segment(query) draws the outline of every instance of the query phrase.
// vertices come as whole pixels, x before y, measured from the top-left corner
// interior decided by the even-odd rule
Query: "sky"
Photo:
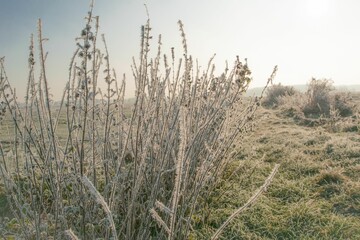
[[[275,65],[279,68],[275,81],[284,85],[306,84],[312,77],[332,79],[335,85],[343,85],[360,84],[360,1],[356,0],[205,0],[96,0],[93,14],[100,16],[100,33],[104,33],[107,41],[112,66],[120,77],[125,73],[127,81],[127,97],[134,96],[134,82],[131,71],[132,57],[138,58],[140,47],[140,27],[146,23],[147,16],[144,4],[146,4],[149,12],[152,29],[153,40],[152,49],[157,49],[157,35],[162,34],[163,52],[170,55],[172,46],[179,51],[178,57],[181,57],[181,39],[177,23],[179,19],[183,21],[189,52],[204,70],[211,56],[216,53],[215,61],[217,72],[221,73],[224,68],[226,59],[232,65],[237,55],[242,59],[247,58],[253,79],[251,87],[264,86]],[[79,36],[85,22],[84,18],[88,12],[89,0],[0,0],[0,57],[5,56],[5,65],[10,82],[17,90],[18,99],[24,96],[28,70],[28,50],[30,33],[37,33],[37,20],[41,17],[43,25],[43,36],[49,39],[44,46],[48,52],[47,63],[47,73],[51,92],[56,100],[60,97],[67,81],[70,60],[76,48],[75,38]]]

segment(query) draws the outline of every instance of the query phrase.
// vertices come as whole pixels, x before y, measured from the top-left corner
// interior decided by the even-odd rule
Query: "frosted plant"
[[[110,56],[104,35],[98,42],[99,17],[93,15],[92,3],[84,27],[80,32],[69,68],[69,76],[58,110],[52,105],[46,72],[45,40],[39,20],[38,37],[39,59],[36,64],[34,53],[35,46],[33,36],[30,42],[28,82],[24,108],[16,102],[16,94],[10,86],[5,70],[4,59],[1,59],[0,105],[1,117],[6,115],[12,119],[14,135],[11,158],[4,151],[4,147],[0,145],[1,158],[0,171],[14,216],[20,225],[19,237],[38,239],[56,238],[85,239],[109,238],[118,239],[187,239],[191,230],[192,216],[201,206],[198,200],[207,196],[231,159],[229,155],[235,143],[241,144],[241,139],[251,127],[261,97],[244,104],[242,96],[251,81],[251,72],[246,61],[242,61],[237,57],[232,68],[228,67],[219,76],[215,76],[211,57],[206,69],[200,69],[196,61],[188,52],[183,23],[178,21],[183,44],[183,57],[177,60],[173,48],[169,57],[162,53],[162,43],[159,35],[157,51],[152,59],[149,55],[152,44],[150,18],[141,29],[140,55],[138,62],[134,59],[132,69],[136,87],[135,98],[131,106],[124,104],[125,77],[119,81],[115,72],[111,69]],[[106,82],[106,89],[98,89],[98,81]],[[40,75],[35,77],[35,68],[40,68]],[[268,85],[275,76],[276,68],[268,81]],[[10,162],[15,163],[12,169],[8,167]]]

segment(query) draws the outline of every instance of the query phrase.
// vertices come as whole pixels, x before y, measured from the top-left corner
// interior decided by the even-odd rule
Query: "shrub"
[[[264,106],[269,107],[275,107],[280,103],[280,99],[283,97],[288,96],[293,96],[296,92],[294,88],[290,86],[284,86],[279,83],[279,84],[271,86],[267,89],[265,97],[262,103]]]
[[[240,106],[242,95],[246,90],[251,79],[248,65],[237,58],[231,70],[226,69],[220,77],[214,77],[214,66],[210,63],[204,72],[194,68],[193,59],[188,53],[183,24],[178,22],[183,42],[183,56],[177,64],[173,50],[170,59],[161,53],[161,36],[159,36],[158,51],[154,58],[150,58],[150,19],[141,29],[140,60],[133,65],[133,75],[136,85],[135,99],[130,112],[124,106],[125,78],[120,83],[110,67],[110,58],[104,37],[98,39],[98,17],[93,17],[92,7],[86,19],[86,24],[77,41],[77,47],[70,64],[69,77],[61,102],[59,110],[55,111],[51,103],[46,70],[43,36],[40,19],[38,33],[40,77],[35,78],[34,41],[31,37],[29,60],[29,75],[24,108],[18,103],[5,72],[4,59],[0,60],[0,92],[1,104],[12,117],[14,125],[13,157],[7,157],[0,143],[0,171],[11,207],[20,227],[19,238],[42,239],[64,239],[66,235],[75,240],[77,235],[82,239],[110,238],[115,239],[187,239],[191,228],[193,214],[199,207],[198,199],[207,196],[230,160],[227,154],[238,137],[246,134],[261,99],[256,100],[247,106]],[[65,140],[60,139],[58,132],[60,118],[66,118]],[[97,88],[102,76],[107,86],[103,93]],[[268,82],[272,81],[276,71],[276,67]],[[103,51],[97,46],[102,39]],[[9,168],[10,161],[15,163],[15,168]]]
[[[330,92],[333,90],[332,81],[327,79],[317,79],[313,78],[308,85],[308,88],[306,94],[307,100],[303,108],[304,115],[307,117],[318,117],[323,116],[328,117],[330,116],[331,102]]]
[[[337,93],[335,93],[332,98],[333,98],[333,105],[335,110],[339,112],[337,113],[342,117],[347,117],[352,115],[353,113],[353,105],[352,107],[349,103],[350,98],[348,94],[341,92]]]

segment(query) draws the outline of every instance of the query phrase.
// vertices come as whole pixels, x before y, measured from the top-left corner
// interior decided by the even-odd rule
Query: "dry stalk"
[[[153,218],[159,225],[160,226],[164,229],[169,236],[171,235],[171,234],[170,230],[166,224],[156,211],[156,210],[152,208],[149,210],[151,215]]]
[[[95,201],[99,203],[102,207],[105,212],[110,223],[111,228],[113,232],[113,239],[118,240],[116,228],[114,222],[111,210],[109,208],[108,204],[107,204],[102,196],[97,190],[91,182],[86,176],[83,176],[81,179],[82,183],[87,187],[89,191],[92,195],[94,197]]]
[[[70,240],[78,240],[78,237],[73,233],[72,229],[67,229],[69,230],[65,230],[65,234],[69,239]]]
[[[272,171],[264,183],[255,193],[243,206],[238,209],[222,224],[211,238],[212,240],[216,240],[231,221],[238,215],[244,211],[249,207],[254,204],[261,195],[262,193],[266,191],[267,188],[271,183],[274,177],[277,172],[280,165],[276,164]]]

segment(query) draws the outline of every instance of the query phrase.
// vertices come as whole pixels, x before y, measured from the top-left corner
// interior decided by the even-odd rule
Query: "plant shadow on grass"
[[[5,193],[0,193],[0,218],[5,218],[3,217],[12,218],[13,216],[13,215],[11,211],[10,206],[9,206],[7,197]]]

